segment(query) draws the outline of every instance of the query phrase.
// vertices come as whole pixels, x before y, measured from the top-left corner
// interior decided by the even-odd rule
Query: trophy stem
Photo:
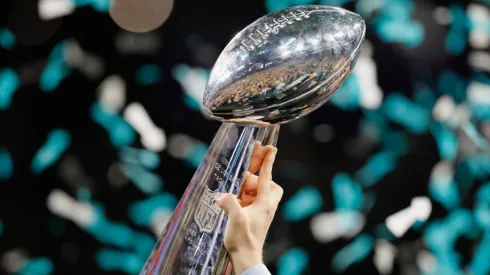
[[[224,233],[226,227],[227,217],[215,202],[215,194],[220,193],[239,193],[245,173],[249,168],[250,161],[255,143],[259,141],[264,145],[276,145],[280,126],[276,124],[264,127],[248,126],[242,126],[230,123],[223,123],[184,193],[167,225],[139,275],[147,274],[204,275],[217,275],[230,274],[231,267],[228,255],[223,246]]]

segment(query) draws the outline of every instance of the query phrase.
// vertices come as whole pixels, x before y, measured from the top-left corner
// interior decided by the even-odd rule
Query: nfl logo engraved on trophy
[[[201,197],[200,203],[198,207],[194,216],[194,219],[198,226],[201,232],[205,232],[211,234],[214,230],[216,226],[221,208],[216,204],[215,197],[218,191],[211,191],[206,187]]]

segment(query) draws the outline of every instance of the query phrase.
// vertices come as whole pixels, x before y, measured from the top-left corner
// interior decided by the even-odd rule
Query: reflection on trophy
[[[245,174],[248,170],[255,146],[276,145],[280,125],[310,113],[327,101],[342,83],[355,64],[365,32],[365,24],[360,16],[340,8],[310,5],[293,7],[269,14],[252,23],[233,38],[220,55],[212,71],[204,93],[204,108],[209,117],[223,122],[208,151],[198,168],[140,274],[191,275],[230,274],[232,270],[223,242],[227,217],[214,201],[217,193],[229,193],[238,194]]]

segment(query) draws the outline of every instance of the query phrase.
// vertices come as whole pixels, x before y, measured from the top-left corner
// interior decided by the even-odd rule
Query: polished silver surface
[[[223,244],[227,215],[216,205],[215,198],[217,192],[239,194],[246,170],[255,174],[260,164],[251,164],[254,154],[263,146],[276,144],[281,124],[307,114],[322,105],[342,83],[355,64],[365,32],[364,22],[358,15],[339,8],[320,6],[297,6],[264,16],[239,33],[227,46],[216,62],[205,90],[204,103],[205,109],[212,118],[228,123],[223,123],[188,186],[166,227],[139,275],[227,275],[232,273],[232,266]]]
[[[254,173],[250,169],[252,158],[261,159],[258,154],[261,147],[268,145],[276,145],[280,125],[276,124],[265,127],[243,126],[232,123],[222,123],[207,152],[181,198],[172,216],[141,271],[139,275],[217,275],[230,274],[231,268],[227,253],[223,246],[227,217],[223,211],[216,206],[215,197],[217,193],[232,193],[238,196],[246,170]]]
[[[359,15],[340,8],[314,5],[308,6],[296,6],[266,15],[248,26],[234,37],[222,52],[214,66],[205,89],[204,104],[207,115],[216,120],[240,123],[263,125],[271,123],[283,123],[308,114],[326,102],[342,83],[355,64],[366,29],[364,21]]]

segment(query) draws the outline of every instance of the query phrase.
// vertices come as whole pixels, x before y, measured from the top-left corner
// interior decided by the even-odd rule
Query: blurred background
[[[368,24],[366,40],[354,71],[329,102],[309,116],[282,126],[278,145],[279,151],[273,174],[285,193],[266,243],[264,261],[273,273],[282,275],[305,274],[490,274],[490,1],[382,0],[257,0],[251,1],[137,0],[17,0],[0,2],[0,274],[137,274],[173,211],[220,125],[204,117],[201,111],[202,94],[209,72],[221,51],[235,34],[262,15],[285,7],[302,4],[340,6],[361,14]]]

